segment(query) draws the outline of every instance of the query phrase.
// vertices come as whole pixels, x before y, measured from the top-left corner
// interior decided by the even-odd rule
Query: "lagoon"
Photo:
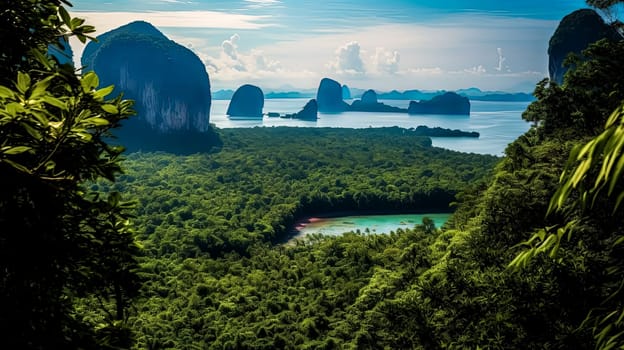
[[[325,235],[340,235],[349,232],[355,232],[358,230],[363,233],[378,234],[387,234],[398,229],[412,228],[416,225],[422,224],[422,218],[427,217],[432,219],[438,228],[447,221],[451,213],[426,213],[424,214],[402,214],[380,215],[358,215],[334,217],[311,217],[297,222],[294,229],[295,233],[291,239],[298,239],[310,234],[319,233]]]
[[[438,137],[432,138],[433,146],[457,151],[502,156],[507,145],[528,130],[531,125],[520,118],[522,114],[530,102],[505,102],[471,101],[471,116],[435,115],[410,115],[406,113],[346,112],[338,114],[319,113],[319,119],[315,121],[306,121],[290,119],[264,117],[256,120],[231,120],[225,115],[230,101],[224,100],[212,100],[210,121],[218,128],[241,128],[283,126],[298,127],[328,127],[351,128],[386,127],[398,126],[404,128],[415,128],[420,125],[480,132],[480,138],[446,138]],[[294,113],[299,111],[309,99],[266,99],[263,112]],[[410,101],[406,100],[379,100],[389,105],[406,108]]]

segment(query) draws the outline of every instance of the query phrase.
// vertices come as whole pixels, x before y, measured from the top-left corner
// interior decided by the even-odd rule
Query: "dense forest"
[[[224,147],[214,152],[184,156],[162,153],[132,153],[124,161],[125,171],[112,188],[138,201],[135,225],[145,255],[140,260],[144,291],[135,305],[139,311],[129,321],[137,333],[139,348],[185,348],[191,344],[204,348],[252,348],[313,347],[344,343],[349,338],[348,317],[362,290],[378,268],[398,271],[402,261],[418,261],[417,270],[430,266],[420,250],[427,249],[437,231],[429,222],[416,232],[410,230],[387,236],[350,235],[339,238],[315,236],[293,248],[280,244],[289,234],[295,219],[302,216],[334,211],[395,211],[400,212],[449,211],[458,191],[488,178],[498,157],[461,153],[430,147],[431,140],[417,135],[416,131],[397,128],[367,129],[280,128],[220,129]],[[108,181],[101,181],[91,186],[92,190],[109,191]]]
[[[0,323],[2,347],[20,349],[380,349],[478,349],[624,348],[623,248],[624,146],[623,40],[600,40],[567,61],[569,68],[561,85],[547,79],[535,86],[535,100],[522,115],[533,127],[507,147],[504,158],[455,152],[431,147],[431,140],[400,128],[350,130],[344,129],[267,128],[216,130],[223,143],[210,152],[187,155],[138,152],[124,155],[109,133],[133,114],[131,101],[111,96],[112,87],[100,87],[96,73],[77,75],[71,66],[45,54],[49,44],[62,46],[58,36],[74,36],[85,42],[93,28],[70,16],[57,0],[2,4],[12,20],[0,23],[3,44],[0,65]],[[296,218],[311,214],[345,210],[414,212],[454,210],[451,220],[440,229],[427,220],[411,228],[379,236],[352,232],[336,237],[313,235],[292,245],[282,244]],[[606,12],[620,1],[587,1]]]

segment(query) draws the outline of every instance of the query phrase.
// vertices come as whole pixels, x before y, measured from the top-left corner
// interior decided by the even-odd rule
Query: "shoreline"
[[[296,219],[288,231],[288,234],[281,239],[277,244],[287,244],[291,243],[295,240],[305,237],[308,234],[302,234],[301,231],[303,229],[309,224],[324,220],[325,219],[332,219],[344,217],[376,216],[395,215],[422,215],[426,216],[425,214],[435,215],[444,214],[451,215],[455,212],[451,210],[446,211],[442,210],[431,213],[431,210],[412,210],[408,211],[402,210],[390,210],[351,210],[328,212],[320,212],[316,214],[306,215]]]

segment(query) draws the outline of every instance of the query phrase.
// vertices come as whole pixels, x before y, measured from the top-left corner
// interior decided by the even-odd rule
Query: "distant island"
[[[452,130],[452,129],[437,127],[432,128],[422,125],[421,125],[414,129],[415,134],[419,136],[438,137],[466,137],[477,138],[481,135],[477,132],[472,132],[464,131],[456,129]]]
[[[476,101],[511,102],[530,102],[536,99],[531,93],[523,92],[487,91],[483,91],[478,88],[472,87],[465,89],[461,89],[453,91],[442,90],[430,91],[423,91],[414,89],[402,91],[394,90],[377,92],[377,98],[380,100],[428,100],[448,92],[454,92],[471,100]],[[270,91],[264,94],[266,99],[293,99],[314,98],[316,95],[316,90],[310,89],[298,89],[300,90],[278,91]],[[350,88],[344,84],[342,87],[342,96],[344,100],[360,99],[369,89]],[[234,92],[232,89],[223,89],[212,92],[212,98],[215,100],[230,100]]]
[[[470,103],[468,98],[453,92],[447,92],[441,95],[436,96],[429,100],[417,101],[411,101],[407,110],[408,114],[438,114],[461,115],[470,115]]]
[[[314,94],[310,93],[294,91],[289,91],[287,92],[270,92],[265,95],[266,100],[267,99],[291,99],[306,98],[310,98],[314,96]]]
[[[360,100],[353,101],[350,107],[350,111],[372,112],[391,113],[406,113],[407,109],[387,105],[378,101],[378,96],[374,90],[367,90],[362,96]]]

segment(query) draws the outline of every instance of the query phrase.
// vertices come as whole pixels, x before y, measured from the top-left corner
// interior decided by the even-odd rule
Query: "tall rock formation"
[[[618,40],[619,36],[613,28],[604,22],[601,16],[591,9],[582,9],[573,12],[563,18],[550,40],[548,49],[549,61],[549,71],[550,79],[560,84],[563,83],[563,78],[567,68],[563,67],[563,63],[568,54],[573,53],[579,54],[590,44],[604,38],[614,40]]]
[[[263,114],[264,100],[264,95],[262,91],[259,87],[249,84],[245,84],[238,88],[233,95],[226,114],[231,117],[262,118]]]
[[[347,100],[352,98],[350,89],[349,88],[347,85],[342,85],[342,96],[343,100]]]
[[[211,146],[203,134],[211,134],[212,130],[209,123],[211,100],[209,77],[201,60],[190,50],[170,40],[148,22],[136,21],[118,28],[97,37],[98,42],[91,42],[86,46],[82,59],[82,64],[88,70],[94,70],[100,77],[101,86],[115,85],[115,93],[123,92],[124,98],[135,99],[135,108],[138,115],[125,122],[118,135],[122,143],[130,149],[159,150],[182,152],[195,152],[205,150]]]
[[[337,81],[327,78],[323,78],[320,83],[317,93],[318,112],[327,113],[339,113],[349,109],[349,105],[343,101],[343,93],[342,86]]]
[[[418,102],[414,101],[410,102],[408,109],[408,114],[439,114],[462,115],[470,115],[470,103],[468,98],[459,95],[453,92],[447,92],[441,95],[433,97],[432,99]]]

